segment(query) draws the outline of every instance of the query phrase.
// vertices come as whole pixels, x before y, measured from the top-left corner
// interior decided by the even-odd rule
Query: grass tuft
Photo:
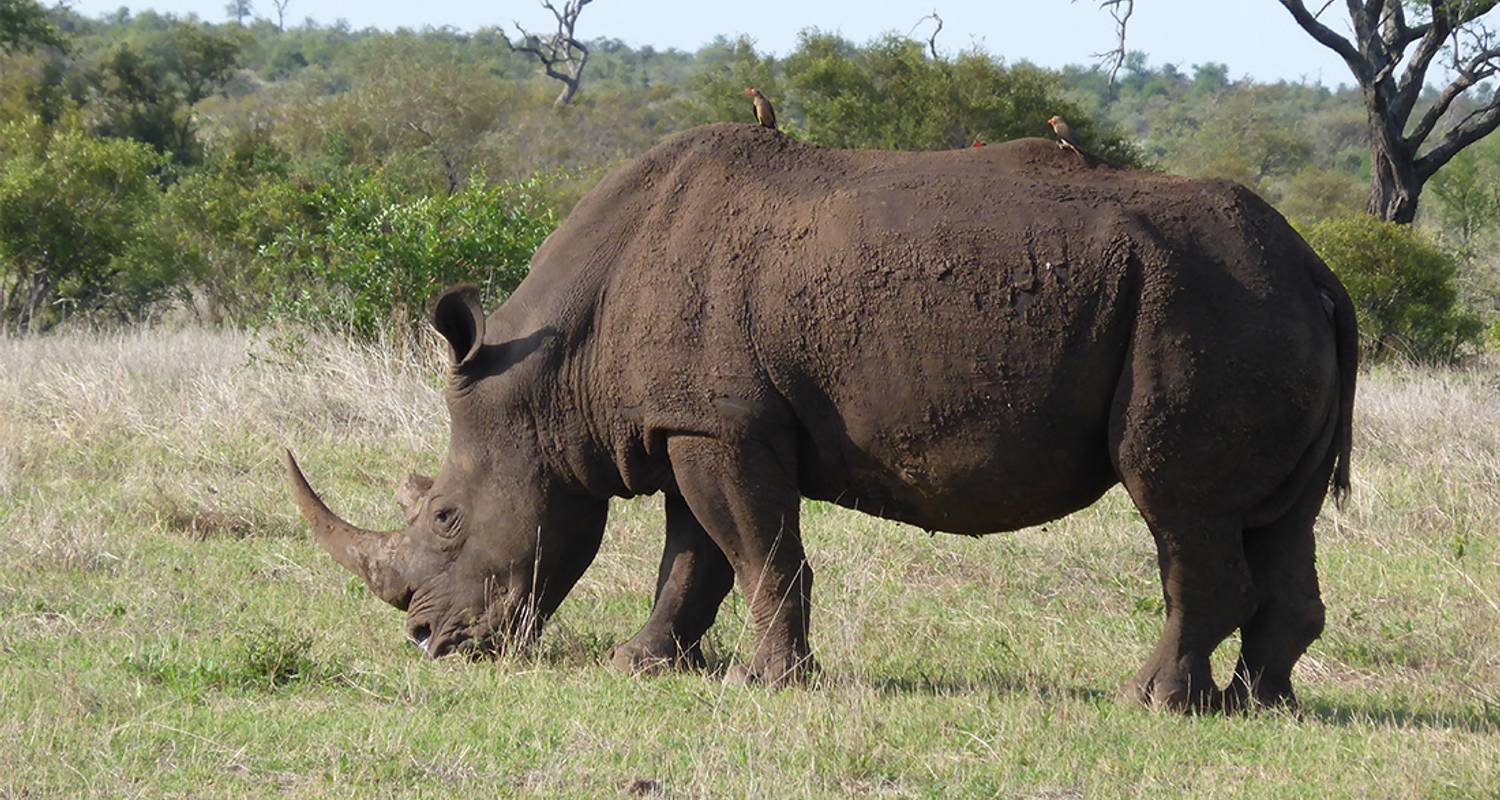
[[[154,643],[128,655],[120,663],[127,672],[155,685],[189,695],[208,689],[274,692],[319,682],[336,683],[339,673],[315,662],[312,656],[313,637],[270,626],[262,626],[247,634],[237,636],[231,648],[219,655],[184,652],[184,643],[180,641]]]

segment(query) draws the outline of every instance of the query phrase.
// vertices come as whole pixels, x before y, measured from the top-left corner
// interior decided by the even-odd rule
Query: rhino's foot
[[[773,688],[780,688],[788,686],[804,685],[819,671],[813,657],[809,654],[798,657],[789,656],[780,658],[757,659],[751,666],[733,665],[727,671],[724,679],[726,684],[738,686],[761,685]]]
[[[1140,703],[1153,709],[1192,713],[1207,712],[1221,710],[1224,704],[1224,695],[1214,684],[1210,678],[1202,677],[1196,681],[1191,678],[1188,672],[1175,666],[1160,666],[1147,663],[1120,691],[1118,697],[1122,702]]]
[[[1226,712],[1247,712],[1262,708],[1277,709],[1300,715],[1298,705],[1289,680],[1285,679],[1279,680],[1264,675],[1253,679],[1243,663],[1237,668],[1235,676],[1223,693],[1223,707]]]
[[[633,674],[659,674],[676,671],[705,669],[706,662],[697,643],[687,648],[680,648],[677,642],[669,637],[644,639],[639,635],[631,640],[613,648],[609,655],[610,664],[617,669]]]

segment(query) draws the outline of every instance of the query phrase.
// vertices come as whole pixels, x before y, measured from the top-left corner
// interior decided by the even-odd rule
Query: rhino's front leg
[[[699,523],[681,496],[668,493],[666,501],[666,541],[659,571],[653,611],[645,626],[629,641],[614,648],[610,656],[612,665],[633,672],[654,672],[677,668],[703,668],[701,638],[712,625],[719,607],[733,585],[734,574],[728,560]]]
[[[799,493],[795,477],[795,458],[790,446],[779,450],[761,441],[726,441],[704,436],[680,436],[669,439],[668,454],[679,489],[697,520],[728,558],[748,604],[757,642],[746,678],[774,686],[802,680],[813,667],[808,641],[812,572],[805,559],[799,535]]]

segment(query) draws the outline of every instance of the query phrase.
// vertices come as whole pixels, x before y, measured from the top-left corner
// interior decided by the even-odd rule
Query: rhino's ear
[[[433,306],[432,325],[449,343],[454,366],[460,367],[470,362],[480,350],[483,340],[485,328],[485,316],[482,308],[478,289],[474,285],[464,284],[449,288],[441,294]]]
[[[433,478],[411,472],[396,491],[396,498],[403,511],[407,525],[413,524],[420,510],[421,503],[433,485]]]

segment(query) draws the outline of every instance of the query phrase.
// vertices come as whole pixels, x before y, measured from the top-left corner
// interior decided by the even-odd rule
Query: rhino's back
[[[1194,290],[1195,275],[1258,274],[1252,245],[1231,243],[1218,263],[1185,266],[1173,254],[1203,252],[1202,239],[1246,240],[1244,219],[1206,225],[1203,208],[1233,193],[1219,185],[1086,166],[1041,139],[935,154],[829,150],[803,145],[757,126],[721,125],[697,129],[663,144],[601,183],[538,254],[530,284],[553,284],[549,297],[594,297],[602,375],[611,406],[629,411],[619,436],[646,438],[679,430],[750,436],[789,426],[798,431],[804,492],[934,528],[973,532],[1025,526],[1088,504],[1116,480],[1105,448],[1109,414],[1145,286],[1158,285],[1143,302]],[[1221,303],[1238,308],[1245,298],[1228,297]]]

